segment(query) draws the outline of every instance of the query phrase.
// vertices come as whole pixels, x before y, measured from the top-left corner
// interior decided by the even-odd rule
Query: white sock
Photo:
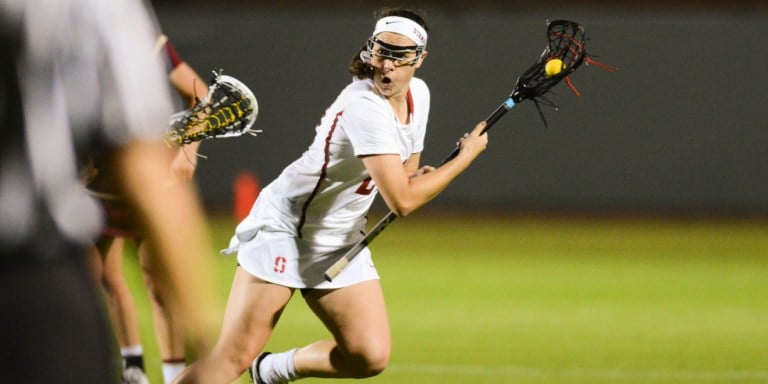
[[[137,345],[128,346],[124,347],[120,347],[120,352],[122,357],[129,356],[138,356],[143,354],[143,348],[141,344],[137,344]]]
[[[129,366],[135,366],[139,367],[142,371],[144,370],[143,357],[143,348],[141,344],[136,344],[138,345],[133,345],[124,347],[120,347],[120,351],[122,359],[123,371]]]
[[[266,384],[283,384],[300,378],[296,371],[294,361],[294,356],[297,349],[293,349],[285,352],[270,354],[263,359],[258,367],[260,376]]]
[[[165,360],[162,364],[162,371],[163,375],[164,383],[167,384],[171,383],[186,367],[186,363],[183,361],[179,361],[165,362]]]

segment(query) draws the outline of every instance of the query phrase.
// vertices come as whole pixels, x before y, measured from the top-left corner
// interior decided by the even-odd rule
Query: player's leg
[[[265,282],[248,273],[239,266],[235,273],[223,321],[222,328],[218,341],[209,355],[189,366],[177,379],[176,383],[230,383],[240,377],[244,371],[248,369],[256,356],[261,351],[271,335],[283,310],[293,294],[293,289]]]
[[[186,368],[185,349],[185,331],[180,312],[177,305],[173,300],[169,290],[157,281],[163,280],[153,278],[153,273],[159,269],[153,265],[155,261],[151,256],[149,248],[146,242],[141,242],[138,247],[138,252],[144,278],[148,291],[152,307],[155,335],[162,361],[162,371],[165,384],[170,382]]]
[[[269,384],[286,382],[286,377],[282,372],[295,371],[300,377],[361,378],[373,376],[381,372],[388,364],[391,348],[390,329],[383,294],[378,280],[370,280],[347,287],[333,290],[310,290],[306,292],[305,299],[309,306],[327,327],[335,340],[322,340],[298,349],[266,356],[259,364],[259,373],[264,382]]]
[[[100,280],[105,296],[105,300],[112,328],[118,343],[123,361],[123,372],[139,370],[131,375],[138,378],[144,376],[143,348],[141,342],[137,311],[132,294],[124,276],[123,262],[125,242],[123,238],[117,237],[102,237],[90,251],[92,260],[99,257],[101,268]]]

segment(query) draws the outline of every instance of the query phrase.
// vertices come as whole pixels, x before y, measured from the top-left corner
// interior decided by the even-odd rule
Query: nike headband
[[[387,16],[377,21],[372,37],[384,32],[391,32],[403,35],[409,38],[416,43],[418,47],[424,48],[427,43],[427,32],[423,27],[414,21],[405,17],[393,16]]]

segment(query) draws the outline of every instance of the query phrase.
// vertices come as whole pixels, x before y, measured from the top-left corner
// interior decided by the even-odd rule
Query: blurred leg
[[[166,383],[183,370],[186,358],[185,330],[178,304],[173,301],[173,297],[168,288],[159,283],[160,279],[153,278],[153,272],[159,269],[153,266],[154,261],[145,241],[138,246],[138,252],[144,279],[152,306],[155,335],[163,365],[163,376]],[[182,369],[174,369],[180,366]]]
[[[100,281],[103,289],[107,310],[112,325],[112,329],[119,346],[122,359],[123,379],[125,384],[143,383],[147,381],[145,373],[143,350],[140,339],[140,332],[136,308],[132,294],[124,277],[123,262],[125,242],[123,238],[109,237],[102,237],[95,245],[91,246],[88,252],[93,271],[96,277],[93,281]]]
[[[140,332],[136,307],[132,294],[124,276],[123,263],[123,253],[125,242],[123,238],[105,238],[97,243],[98,251],[102,258],[102,270],[101,281],[106,297],[107,306],[113,328],[120,347],[130,347],[140,345]]]

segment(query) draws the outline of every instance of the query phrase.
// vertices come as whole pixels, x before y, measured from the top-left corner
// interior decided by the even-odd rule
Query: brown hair
[[[429,29],[425,21],[421,15],[415,11],[404,8],[382,8],[373,13],[376,21],[384,17],[393,16],[405,17],[414,21],[423,27],[425,31],[429,32]],[[373,68],[368,64],[363,61],[360,57],[360,52],[361,52],[367,49],[365,43],[361,48],[357,50],[348,67],[348,71],[356,78],[361,79],[372,78],[373,74]]]

